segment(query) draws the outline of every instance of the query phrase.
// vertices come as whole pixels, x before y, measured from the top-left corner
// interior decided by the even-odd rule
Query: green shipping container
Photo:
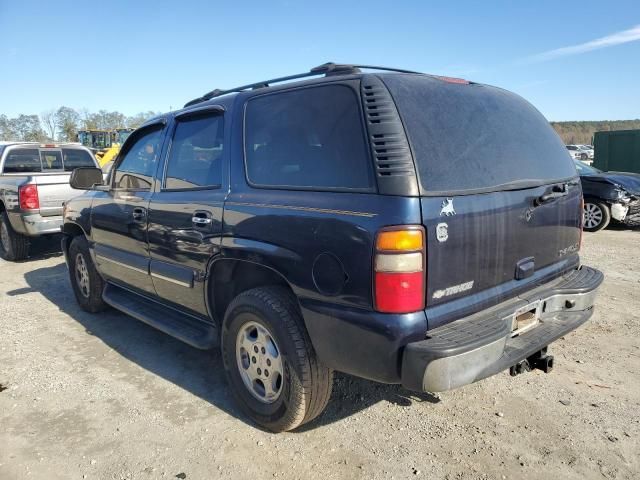
[[[595,132],[594,137],[594,159],[593,166],[604,171],[616,171],[640,173],[640,130],[621,130],[617,131],[609,131]]]

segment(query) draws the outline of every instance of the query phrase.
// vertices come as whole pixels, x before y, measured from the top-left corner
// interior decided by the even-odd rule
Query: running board
[[[218,345],[218,330],[213,326],[195,317],[149,299],[113,284],[107,283],[103,295],[103,300],[112,307],[188,344],[199,349],[210,349]]]

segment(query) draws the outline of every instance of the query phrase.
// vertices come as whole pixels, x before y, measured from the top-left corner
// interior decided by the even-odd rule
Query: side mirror
[[[80,167],[73,170],[70,179],[70,185],[73,189],[84,190],[89,190],[98,185],[103,185],[103,173],[101,169],[93,167]]]

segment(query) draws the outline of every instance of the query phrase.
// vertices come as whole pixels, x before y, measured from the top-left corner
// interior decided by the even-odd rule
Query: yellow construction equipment
[[[134,129],[130,128],[118,128],[113,130],[86,129],[78,131],[78,141],[83,145],[87,147],[93,151],[101,167],[114,160],[118,153],[121,146]]]

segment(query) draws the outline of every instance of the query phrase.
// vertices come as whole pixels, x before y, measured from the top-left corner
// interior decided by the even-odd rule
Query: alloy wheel
[[[236,340],[236,360],[241,377],[246,387],[255,398],[264,403],[270,404],[276,401],[282,393],[284,378],[283,364],[280,350],[271,332],[261,324],[255,321],[248,321],[239,329]]]
[[[75,276],[77,285],[80,292],[85,298],[89,298],[90,294],[90,279],[88,270],[86,262],[82,253],[77,253],[75,261]]]
[[[599,206],[595,204],[589,203],[584,204],[583,223],[585,228],[593,229],[597,227],[603,220],[603,213]]]

